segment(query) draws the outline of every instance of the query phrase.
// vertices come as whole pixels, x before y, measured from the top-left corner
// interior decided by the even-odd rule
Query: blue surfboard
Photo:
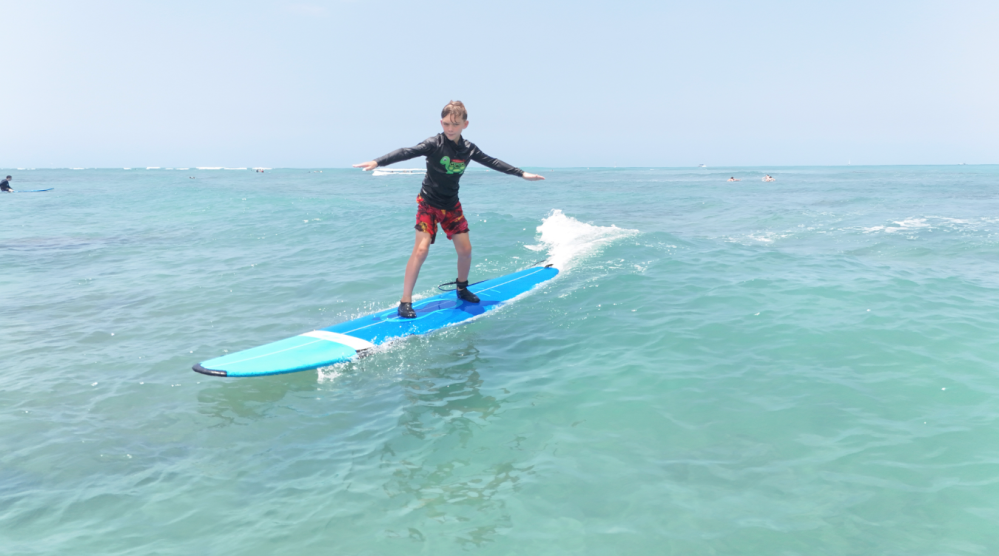
[[[13,190],[10,192],[14,193],[18,193],[37,192],[41,192],[50,191],[54,189],[55,188],[46,188],[48,189],[27,190]]]
[[[480,298],[480,303],[469,303],[459,299],[454,291],[414,302],[413,307],[418,316],[412,320],[399,317],[395,308],[250,349],[207,360],[193,366],[194,371],[208,375],[228,377],[262,376],[302,371],[348,361],[390,340],[406,336],[423,334],[462,322],[497,308],[514,298],[555,277],[559,271],[550,265],[545,267],[534,267],[472,285],[468,288]]]

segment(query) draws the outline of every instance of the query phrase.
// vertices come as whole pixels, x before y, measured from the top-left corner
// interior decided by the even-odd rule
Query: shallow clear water
[[[190,371],[196,362],[389,307],[398,302],[421,176],[373,176],[354,171],[35,170],[15,172],[15,187],[53,192],[0,196],[0,420],[0,541],[6,554],[802,554],[987,554],[999,545],[999,368],[999,166],[744,169],[535,169],[550,179],[536,184],[473,168],[463,179],[462,197],[475,250],[472,280],[505,274],[549,256],[565,269],[557,279],[496,313],[435,334],[399,341],[363,360],[327,369],[256,379],[218,379]],[[454,277],[454,251],[441,236],[416,288],[422,296]],[[763,169],[779,179],[763,184]]]

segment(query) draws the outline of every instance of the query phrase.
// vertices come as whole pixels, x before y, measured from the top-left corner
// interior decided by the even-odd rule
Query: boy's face
[[[462,131],[468,127],[469,122],[453,115],[449,115],[448,117],[441,119],[441,123],[445,136],[452,141],[456,141],[461,135]]]

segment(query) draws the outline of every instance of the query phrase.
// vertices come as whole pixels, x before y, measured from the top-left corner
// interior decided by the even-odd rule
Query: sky
[[[738,166],[999,163],[999,1],[777,1],[476,1],[460,2],[375,0],[105,1],[0,0],[0,167],[347,167],[440,133],[440,109],[451,99],[463,100],[469,111],[468,138],[489,154],[521,167],[668,166]]]

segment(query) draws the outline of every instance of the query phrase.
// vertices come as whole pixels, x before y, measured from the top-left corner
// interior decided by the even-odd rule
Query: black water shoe
[[[463,282],[461,281],[456,281],[457,289],[457,296],[458,298],[470,303],[479,303],[480,300],[474,293],[467,289],[468,285],[468,281],[467,280]]]
[[[398,309],[398,315],[403,318],[408,318],[410,319],[418,317],[412,306],[412,302],[400,302]]]

